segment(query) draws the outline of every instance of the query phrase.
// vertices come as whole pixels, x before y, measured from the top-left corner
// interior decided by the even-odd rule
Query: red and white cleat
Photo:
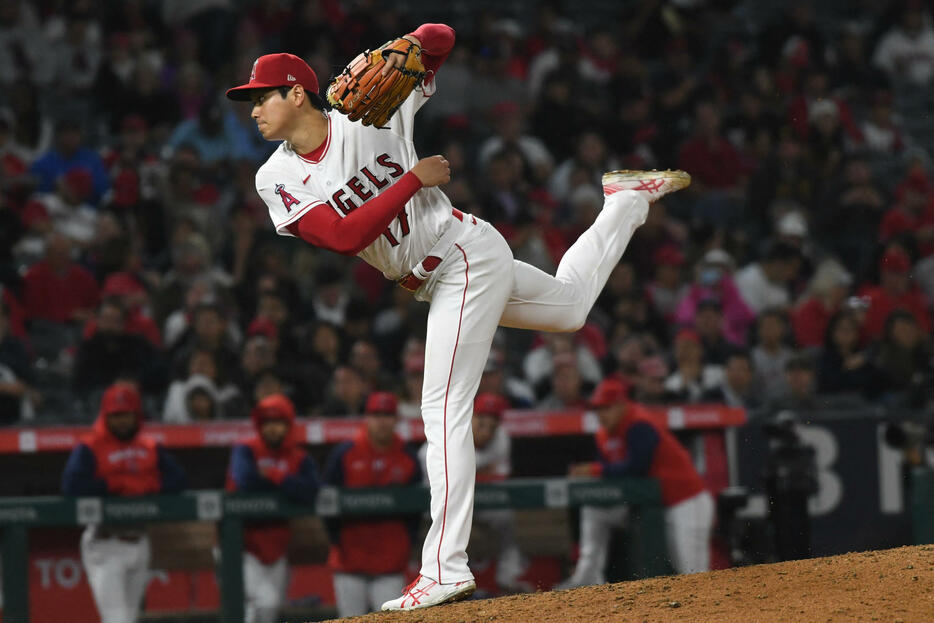
[[[691,179],[689,174],[681,170],[649,171],[627,170],[605,172],[602,177],[602,183],[605,196],[609,196],[622,190],[633,190],[641,193],[645,199],[651,203],[672,192],[685,188],[690,185]]]
[[[476,588],[475,580],[470,580],[449,584],[440,584],[430,578],[420,575],[402,592],[402,597],[382,603],[381,611],[411,610],[429,607],[465,599],[472,595]]]

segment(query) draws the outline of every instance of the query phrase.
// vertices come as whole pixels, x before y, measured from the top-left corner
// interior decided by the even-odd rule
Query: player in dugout
[[[689,185],[690,177],[682,171],[612,171],[603,176],[604,205],[594,222],[565,253],[554,276],[515,259],[504,237],[488,222],[456,209],[438,186],[450,182],[450,164],[441,154],[419,159],[413,141],[416,114],[436,89],[434,77],[454,46],[455,31],[445,24],[424,24],[376,54],[385,64],[371,74],[412,76],[405,64],[415,55],[424,61],[424,78],[397,108],[393,106],[386,127],[361,125],[348,116],[323,109],[316,73],[301,59],[291,54],[269,54],[256,59],[248,82],[226,91],[230,99],[253,102],[251,114],[265,139],[282,143],[256,173],[256,186],[278,234],[297,237],[313,246],[361,258],[429,305],[421,410],[428,442],[427,465],[431,495],[431,523],[423,545],[421,573],[400,596],[383,604],[383,610],[413,610],[467,598],[477,588],[465,554],[472,523],[475,459],[471,429],[472,405],[497,326],[566,332],[579,330],[636,228],[645,222],[651,202]]]
[[[595,435],[598,461],[572,465],[568,474],[573,477],[647,477],[659,480],[664,507],[665,527],[669,556],[676,573],[693,573],[710,570],[710,544],[714,519],[714,502],[693,464],[687,451],[668,430],[657,422],[640,406],[627,400],[624,383],[614,378],[606,378],[596,387],[590,399],[590,406],[596,410],[601,425]],[[580,586],[605,583],[605,569],[612,528],[625,524],[629,512],[626,506],[604,508],[585,506],[581,509],[580,532],[580,555],[573,575],[554,588],[560,590]]]
[[[256,436],[247,442],[233,447],[228,473],[227,486],[228,491],[263,492],[279,490],[287,497],[299,503],[314,504],[319,486],[318,470],[313,459],[300,445],[299,429],[295,426],[296,410],[290,399],[282,394],[272,394],[260,400],[252,410],[250,416],[256,430]],[[246,623],[275,623],[285,600],[288,581],[287,551],[290,540],[290,531],[288,519],[253,520],[245,526],[243,568]]]
[[[62,480],[63,494],[71,496],[136,496],[178,492],[186,486],[187,479],[181,467],[156,441],[142,432],[144,416],[140,394],[136,386],[128,382],[117,382],[106,389],[102,397],[99,413],[90,435],[75,447],[67,461]],[[151,548],[145,525],[111,525],[93,523],[84,530],[80,544],[81,556],[88,580],[102,623],[131,623],[136,621],[148,581]]]
[[[404,575],[420,518],[417,514],[409,517],[401,516],[329,519],[326,523],[332,544],[328,562],[334,573],[334,589],[339,617],[357,616],[379,609],[382,603],[398,594],[404,585]],[[341,487],[383,487],[414,484],[422,480],[419,463],[394,429],[398,420],[398,403],[395,395],[388,392],[373,392],[367,399],[365,409],[365,425],[353,440],[338,445],[330,455],[325,471],[325,483]]]

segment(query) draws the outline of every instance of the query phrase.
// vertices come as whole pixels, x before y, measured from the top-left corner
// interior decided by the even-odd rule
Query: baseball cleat
[[[627,170],[605,172],[602,177],[602,183],[605,197],[611,195],[622,190],[633,190],[639,192],[651,203],[672,192],[683,189],[690,185],[691,179],[689,174],[681,170],[649,171]]]
[[[434,606],[466,599],[476,590],[476,582],[472,580],[449,584],[440,584],[430,578],[420,575],[402,592],[402,597],[382,603],[381,611],[412,610]]]

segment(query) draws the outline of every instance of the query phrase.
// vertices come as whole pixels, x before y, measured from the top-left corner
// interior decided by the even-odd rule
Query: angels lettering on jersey
[[[388,153],[377,155],[376,162],[379,166],[375,174],[368,166],[361,166],[358,172],[347,180],[344,185],[334,192],[326,203],[343,217],[376,195],[376,192],[386,187],[405,173],[401,165],[393,160]],[[301,203],[294,195],[287,191],[283,183],[276,183],[274,193],[280,197],[287,213],[291,213],[293,207]],[[404,207],[397,215],[402,237],[407,236],[410,231],[407,214]],[[388,227],[382,234],[391,246],[397,246],[400,242]]]

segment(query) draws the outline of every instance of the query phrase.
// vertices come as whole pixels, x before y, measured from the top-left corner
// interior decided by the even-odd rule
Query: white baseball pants
[[[338,615],[340,618],[362,615],[379,610],[382,603],[397,598],[406,584],[403,574],[366,575],[362,574],[340,573],[335,572],[333,578],[333,582]]]
[[[148,574],[151,556],[150,539],[145,536],[137,541],[127,541],[114,538],[95,538],[96,526],[91,525],[84,530],[80,544],[81,556],[92,594],[101,618],[101,623],[133,623],[137,620],[148,581]]]
[[[554,276],[514,259],[506,241],[492,226],[478,219],[475,225],[468,225],[418,296],[430,302],[427,328],[422,408],[427,444],[427,472],[431,493],[431,524],[423,546],[421,574],[445,585],[472,579],[465,555],[471,529],[475,472],[475,458],[471,426],[472,404],[497,326],[550,331],[575,331],[582,326],[593,304],[622,255],[635,229],[645,221],[649,203],[636,191],[620,191],[607,198],[595,222],[565,254]]]
[[[669,556],[676,572],[682,574],[708,571],[710,566],[710,543],[714,520],[714,504],[710,494],[705,491],[665,510],[666,539]],[[583,506],[581,510],[580,556],[570,583],[576,585],[602,584],[606,582],[605,573],[608,551],[612,530],[626,524],[629,510],[627,506],[605,507]]]
[[[244,551],[243,560],[243,571],[245,606],[245,623],[277,623],[280,610],[284,604],[288,582],[288,563],[285,555],[269,565],[264,564],[252,554]]]

